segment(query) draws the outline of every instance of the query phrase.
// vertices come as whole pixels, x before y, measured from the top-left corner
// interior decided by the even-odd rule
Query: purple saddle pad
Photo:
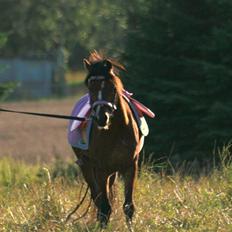
[[[85,122],[76,120],[71,120],[68,127],[68,141],[71,146],[82,149],[83,150],[87,150],[89,146],[90,133],[92,125],[92,121],[91,119]],[[123,96],[125,98],[133,112],[138,125],[143,135],[146,136],[148,135],[149,131],[146,121],[143,116],[144,114],[154,119],[155,115],[150,109],[149,109],[141,103],[133,98],[132,99],[132,94],[126,91],[124,91]],[[89,115],[90,113],[91,108],[90,103],[89,94],[85,94],[75,105],[72,111],[71,115],[74,116],[81,117],[85,117]]]

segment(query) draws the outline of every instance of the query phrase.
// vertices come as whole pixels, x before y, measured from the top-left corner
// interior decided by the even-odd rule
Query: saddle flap
[[[140,117],[140,121],[139,126],[141,133],[145,136],[147,136],[149,133],[149,128],[147,123],[144,117]]]

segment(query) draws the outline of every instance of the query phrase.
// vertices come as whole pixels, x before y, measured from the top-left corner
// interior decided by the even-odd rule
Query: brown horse
[[[97,52],[90,53],[89,58],[84,60],[85,67],[87,68],[88,72],[85,82],[88,88],[90,97],[91,113],[93,120],[93,124],[90,142],[88,151],[82,150],[72,147],[76,155],[85,180],[90,188],[91,193],[91,197],[97,208],[97,217],[102,227],[106,226],[110,217],[111,211],[111,207],[109,197],[109,193],[116,177],[116,173],[120,173],[124,181],[125,191],[125,200],[123,207],[127,222],[131,223],[135,208],[133,201],[133,197],[134,185],[137,169],[139,152],[142,141],[142,136],[135,120],[132,112],[126,100],[122,97],[123,85],[119,77],[115,73],[115,69],[119,68],[123,69],[123,67],[105,58]]]

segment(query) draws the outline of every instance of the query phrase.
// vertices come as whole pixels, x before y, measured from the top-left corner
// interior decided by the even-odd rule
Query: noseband
[[[110,108],[111,112],[112,115],[114,111],[117,110],[117,106],[115,102],[116,102],[116,93],[114,97],[114,102],[106,101],[107,100],[102,100],[101,98],[93,102],[92,106],[91,107],[93,114],[93,116],[95,112],[95,108],[98,106],[106,106]],[[106,78],[103,76],[91,76],[88,81],[88,83],[92,80],[100,80],[105,81]],[[102,97],[102,92],[101,95]]]
[[[95,109],[95,107],[100,106],[106,106],[110,108],[112,112],[113,113],[116,109],[117,111],[117,107],[115,103],[113,103],[103,100],[97,100],[99,101],[95,101],[92,106],[92,109]]]

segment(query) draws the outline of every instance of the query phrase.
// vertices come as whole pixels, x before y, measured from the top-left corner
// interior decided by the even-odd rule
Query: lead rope
[[[88,184],[84,195],[82,199],[81,200],[74,209],[70,212],[66,218],[65,223],[67,223],[71,217],[80,207],[83,203],[87,195],[89,189],[89,185]],[[74,220],[74,221],[78,220],[83,217],[87,214],[89,209],[91,205],[91,198],[90,200],[90,204],[89,202],[88,206],[86,210],[79,218],[75,219]],[[82,191],[82,187],[81,190],[79,191]]]
[[[3,112],[13,113],[20,114],[30,115],[43,117],[47,117],[61,119],[72,120],[85,121],[89,119],[85,117],[70,116],[66,115],[49,114],[47,113],[39,113],[23,111],[19,111],[8,109],[0,108],[0,111]]]

